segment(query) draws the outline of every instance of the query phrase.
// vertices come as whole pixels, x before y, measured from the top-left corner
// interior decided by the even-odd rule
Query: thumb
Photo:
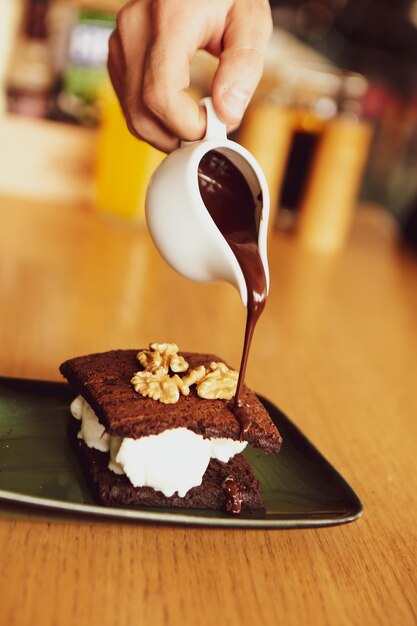
[[[239,124],[262,75],[265,51],[268,40],[271,33],[271,19],[269,6],[250,0],[249,4],[244,2],[235,4],[223,37],[224,49],[220,56],[220,62],[213,80],[212,91],[213,102],[217,113],[223,121],[229,125]]]

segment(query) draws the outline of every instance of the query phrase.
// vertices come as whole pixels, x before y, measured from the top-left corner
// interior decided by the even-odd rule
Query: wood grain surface
[[[137,625],[241,625],[264,624],[351,626],[410,626],[416,624],[417,482],[416,444],[417,438],[417,261],[398,247],[392,222],[380,210],[361,210],[347,248],[338,256],[316,256],[304,250],[289,236],[273,234],[270,244],[271,294],[256,334],[246,382],[282,408],[357,490],[365,505],[365,517],[352,524],[332,528],[287,531],[210,529],[99,521],[55,515],[47,520],[32,510],[14,512],[0,505],[0,623],[10,626]],[[79,354],[121,347],[139,347],[156,340],[176,341],[182,349],[215,352],[237,365],[240,355],[245,311],[232,287],[193,284],[177,276],[159,257],[145,231],[104,220],[84,207],[23,202],[0,198],[0,374],[59,380],[58,365],[62,360]]]

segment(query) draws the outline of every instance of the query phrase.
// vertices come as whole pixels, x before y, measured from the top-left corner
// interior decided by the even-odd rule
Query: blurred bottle
[[[48,116],[49,109],[54,85],[54,75],[51,63],[48,45],[47,14],[49,6],[49,0],[28,0],[26,12],[23,23],[23,28],[13,53],[6,81],[7,107],[10,112],[33,117],[44,118]]]
[[[133,223],[144,223],[144,213],[146,189],[150,178],[156,168],[166,156],[145,142],[137,139],[129,132],[118,101],[109,82],[102,91],[101,106],[101,115],[102,119],[99,134],[99,141],[97,157],[97,206],[99,211],[108,215],[124,219]]]
[[[330,66],[317,63],[302,64],[298,63],[289,63],[277,69],[275,90],[281,94],[282,106],[292,111],[294,123],[288,158],[279,195],[278,206],[275,223],[278,228],[288,230],[295,228],[299,212],[323,130],[328,120],[332,118],[337,112],[337,95],[340,88],[341,80],[339,73]]]
[[[237,140],[253,154],[261,166],[265,174],[270,192],[271,216],[275,215],[277,210],[279,197],[291,143],[294,125],[294,117],[292,111],[279,105],[274,99],[273,92],[269,95],[263,94],[256,97],[246,112],[242,126],[238,134]],[[273,225],[272,218],[269,225]]]
[[[323,120],[310,112],[294,111],[293,116],[293,131],[289,141],[288,158],[284,169],[281,186],[278,191],[278,204],[275,221],[275,227],[284,230],[290,230],[295,227],[297,216],[303,197],[306,183],[309,178],[324,124]]]
[[[362,116],[362,99],[367,90],[368,84],[365,78],[358,74],[339,72],[340,84],[335,95],[335,114],[328,119],[323,127],[300,204],[297,226],[298,237],[303,244],[316,251],[328,253],[336,252],[342,248],[348,236],[368,156],[372,132],[371,126]]]
[[[53,52],[53,60],[56,72],[59,77],[58,86],[52,113],[53,119],[89,126],[95,126],[99,123],[100,111],[98,100],[100,91],[106,79],[106,66],[108,50],[108,40],[115,25],[115,13],[100,9],[100,3],[79,0],[75,3],[71,0],[55,0],[50,15],[51,44]]]
[[[371,126],[348,117],[338,116],[328,123],[323,133],[312,167],[301,206],[297,229],[299,240],[309,248],[321,252],[336,252],[342,248],[346,240],[351,224],[368,152],[371,135]]]

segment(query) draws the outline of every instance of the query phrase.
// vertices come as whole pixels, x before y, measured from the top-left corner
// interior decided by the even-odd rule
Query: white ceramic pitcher
[[[203,156],[213,149],[226,156],[243,174],[252,192],[255,203],[255,217],[258,228],[258,244],[269,290],[269,272],[267,258],[267,228],[269,213],[269,193],[265,177],[260,166],[252,155],[240,145],[227,139],[226,127],[217,117],[210,97],[206,98],[199,103],[206,107],[207,117],[206,134],[202,140],[194,142],[183,142],[179,148],[166,157],[154,173],[149,184],[146,197],[146,217],[149,230],[155,244],[167,263],[183,276],[192,280],[202,282],[227,282],[236,287],[240,294],[243,304],[247,306],[247,289],[243,274],[237,259],[206,208],[199,191],[198,174],[198,166]]]

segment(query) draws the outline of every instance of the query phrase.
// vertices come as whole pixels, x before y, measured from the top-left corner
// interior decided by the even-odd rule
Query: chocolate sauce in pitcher
[[[246,283],[248,295],[247,304],[247,317],[243,350],[236,393],[234,399],[233,410],[241,426],[241,436],[249,430],[251,421],[247,406],[243,401],[243,387],[250,346],[256,324],[264,308],[267,294],[267,283],[265,273],[258,246],[258,229],[255,217],[255,200],[245,178],[237,167],[226,156],[213,149],[201,159],[198,172],[199,186],[203,201],[212,218],[232,250],[241,268]]]

